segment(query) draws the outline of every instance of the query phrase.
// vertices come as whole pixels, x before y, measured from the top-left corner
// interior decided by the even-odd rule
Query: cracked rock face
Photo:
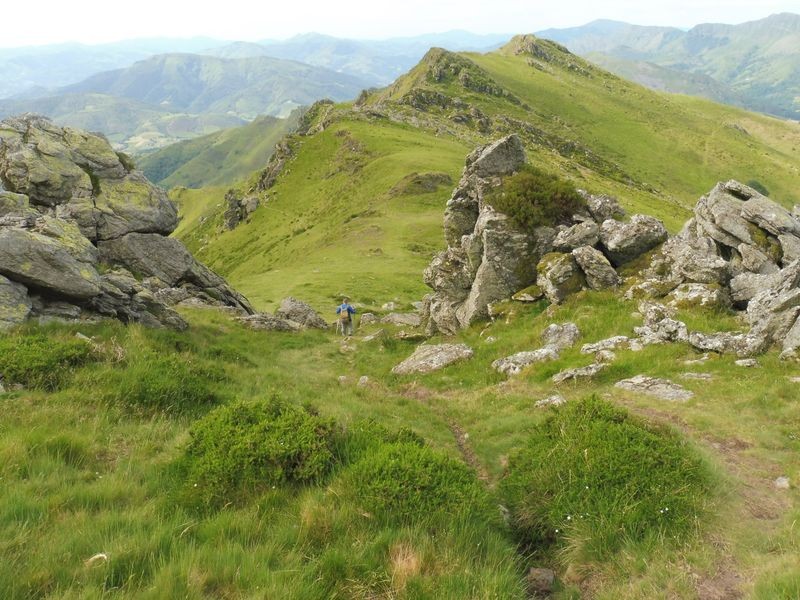
[[[177,211],[164,192],[135,170],[127,157],[116,153],[104,137],[73,129],[59,127],[43,117],[26,115],[0,122],[0,318],[3,323],[15,323],[26,316],[71,319],[101,315],[154,326],[185,327],[183,319],[168,305],[187,300],[232,307],[243,312],[253,312],[246,299],[229,287],[224,280],[195,260],[181,242],[167,237],[177,225]]]

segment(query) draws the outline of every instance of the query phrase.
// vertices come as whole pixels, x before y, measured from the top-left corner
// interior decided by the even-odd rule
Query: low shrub
[[[372,453],[384,444],[406,443],[421,446],[425,445],[425,440],[411,429],[404,427],[397,430],[392,430],[372,419],[362,419],[354,422],[337,437],[335,453],[340,464],[349,465]]]
[[[98,358],[91,345],[84,340],[76,339],[64,339],[54,335],[36,334],[20,334],[0,338],[0,371],[6,383],[20,384],[26,387],[50,391],[54,391],[64,386],[75,368],[88,363]]]
[[[219,370],[194,361],[182,354],[140,349],[129,360],[110,371],[102,384],[107,390],[105,397],[108,401],[121,403],[136,411],[145,412],[160,411],[171,414],[179,414],[192,411],[216,403],[219,397],[212,387],[212,382],[224,379],[223,373]]]
[[[526,164],[520,171],[504,179],[503,184],[490,193],[488,201],[495,209],[507,215],[523,229],[531,230],[544,225],[568,224],[572,216],[586,207],[586,202],[569,181]]]
[[[490,507],[487,494],[478,481],[474,472],[461,462],[440,452],[414,442],[401,442],[380,445],[362,459],[353,464],[349,472],[350,487],[361,507],[380,518],[395,522],[406,522],[444,515],[451,516],[469,513],[489,513]]]
[[[313,414],[306,409],[273,399],[262,403],[237,403],[216,409],[197,422],[190,432],[191,439],[186,448],[182,466],[186,474],[187,490],[195,502],[205,505],[215,505],[270,485],[313,482],[324,476],[331,468],[334,462],[333,448],[335,429],[333,421]]]
[[[561,408],[535,428],[527,445],[510,458],[507,474],[501,483],[501,492],[509,508],[512,524],[523,545],[533,552],[556,545],[578,560],[600,560],[622,547],[624,543],[683,536],[693,529],[703,509],[708,487],[707,474],[701,462],[678,435],[663,427],[648,424],[596,398],[590,398]]]

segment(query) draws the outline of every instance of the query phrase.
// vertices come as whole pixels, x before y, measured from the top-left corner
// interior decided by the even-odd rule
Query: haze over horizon
[[[727,2],[716,0],[669,0],[654,7],[635,2],[616,0],[599,4],[586,0],[567,0],[554,6],[543,3],[522,4],[516,0],[497,0],[490,5],[472,0],[443,0],[432,3],[421,0],[407,0],[399,12],[396,5],[382,0],[347,0],[337,3],[309,0],[300,14],[292,8],[280,6],[255,7],[242,0],[228,0],[223,11],[144,0],[122,17],[104,18],[108,13],[107,6],[99,0],[85,0],[69,3],[46,0],[36,14],[47,16],[37,20],[35,30],[30,28],[4,31],[0,48],[70,43],[99,44],[131,39],[169,37],[176,38],[208,37],[223,40],[258,41],[268,39],[286,39],[298,34],[313,32],[344,38],[369,39],[410,36],[455,30],[465,30],[479,34],[524,33],[546,29],[579,26],[598,19],[609,19],[644,25],[672,26],[687,29],[700,23],[719,23],[734,24],[761,19],[775,13],[798,12],[797,0],[774,0],[755,4],[746,0]],[[8,23],[30,22],[29,5],[14,4],[3,9]],[[97,15],[93,20],[86,15]]]

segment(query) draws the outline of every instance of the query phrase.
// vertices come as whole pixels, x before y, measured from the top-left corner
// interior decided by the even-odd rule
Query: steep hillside
[[[266,116],[257,118],[253,122],[243,126],[225,129],[208,135],[174,144],[138,159],[137,164],[149,179],[165,187],[183,186],[191,188],[230,184],[263,167],[271,156],[276,143],[295,126],[300,115],[299,109],[284,119]]]
[[[260,307],[270,306],[289,293],[308,299],[321,310],[343,291],[368,304],[418,300],[425,291],[419,274],[434,251],[442,247],[440,214],[452,186],[440,183],[420,187],[409,183],[429,173],[443,173],[454,180],[463,165],[463,157],[477,144],[512,132],[521,135],[532,163],[561,174],[591,192],[616,194],[627,208],[661,217],[674,232],[685,220],[688,208],[720,179],[757,180],[782,202],[796,201],[800,170],[795,156],[800,143],[799,125],[691,98],[659,94],[631,84],[588,63],[555,44],[528,36],[516,38],[502,50],[483,55],[432,50],[410,73],[385,90],[362,96],[354,105],[318,105],[306,118],[300,133],[289,138],[286,167],[272,186],[259,185],[258,178],[239,184],[239,195],[258,194],[265,201],[248,222],[229,232],[222,232],[223,190],[183,191],[177,197],[186,216],[176,233],[204,260],[225,275]]]
[[[736,25],[706,24],[699,25],[686,32],[674,28],[646,27],[611,21],[597,21],[582,27],[559,30],[553,29],[540,32],[541,36],[558,41],[580,54],[602,53],[610,57],[604,64],[615,72],[649,86],[675,92],[693,92],[722,101],[732,100],[750,109],[795,119],[800,115],[800,72],[796,66],[800,57],[800,15],[782,12],[761,20]],[[708,77],[716,81],[721,90],[713,86],[696,89],[686,81],[676,80],[673,71]],[[652,63],[671,70],[666,72],[655,73],[644,63]]]

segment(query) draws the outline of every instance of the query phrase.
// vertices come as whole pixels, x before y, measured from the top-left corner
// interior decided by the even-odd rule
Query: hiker
[[[353,316],[356,312],[356,310],[349,302],[349,297],[344,297],[341,305],[337,307],[336,311],[343,335],[348,336],[353,334]]]

